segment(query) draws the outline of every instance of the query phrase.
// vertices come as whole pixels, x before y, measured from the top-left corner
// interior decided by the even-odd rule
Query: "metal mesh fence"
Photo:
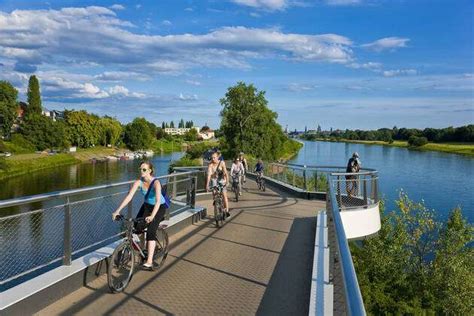
[[[335,190],[338,206],[340,210],[355,208],[366,207],[378,203],[378,193],[377,186],[378,177],[374,174],[363,174],[359,175],[353,174],[344,174],[342,175],[334,175],[331,181],[331,185],[333,185]]]
[[[0,218],[0,285],[3,289],[5,284],[16,281],[19,277],[38,271],[60,265],[64,260],[65,264],[83,251],[92,251],[109,242],[119,237],[122,230],[120,223],[112,221],[111,214],[120,204],[127,194],[132,182],[115,185],[103,186],[92,189],[71,190],[60,195],[54,194],[50,197],[41,197],[41,202],[36,201],[32,202],[22,201],[9,201],[8,207],[14,206],[25,211],[22,213]],[[175,215],[190,208],[190,204],[193,193],[194,174],[176,174],[171,177],[160,177],[160,182],[168,187],[168,195],[172,197],[172,202],[167,214]],[[122,214],[136,216],[143,202],[143,195],[136,193],[129,205],[122,210]],[[184,195],[185,199],[179,200],[175,197]],[[50,207],[54,200],[58,205]]]

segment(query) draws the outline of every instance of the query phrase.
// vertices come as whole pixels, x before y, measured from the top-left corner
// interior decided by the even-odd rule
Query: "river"
[[[474,223],[474,159],[459,155],[437,152],[419,151],[402,148],[385,146],[330,142],[312,141],[303,141],[304,145],[298,154],[290,163],[312,165],[330,165],[345,166],[353,152],[358,152],[364,167],[373,168],[379,171],[379,191],[386,200],[387,210],[395,209],[395,201],[398,197],[401,188],[413,200],[419,201],[423,200],[428,208],[434,209],[441,219],[446,219],[451,209],[457,206],[461,207],[469,222]]]

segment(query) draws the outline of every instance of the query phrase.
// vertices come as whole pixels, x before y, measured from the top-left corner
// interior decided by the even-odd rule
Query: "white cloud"
[[[400,76],[407,75],[416,75],[417,73],[418,72],[414,69],[397,69],[395,70],[389,70],[383,71],[383,76],[388,77]]]
[[[141,4],[137,4],[135,7],[137,9],[139,9],[143,6]]]
[[[180,94],[178,98],[179,100],[184,101],[194,101],[198,100],[198,96],[196,94],[188,95],[181,93]]]
[[[388,38],[383,38],[378,40],[371,43],[361,45],[361,48],[362,47],[379,52],[383,51],[384,50],[394,50],[398,48],[407,47],[406,45],[408,41],[410,41],[411,40],[407,38],[391,37],[386,37]]]
[[[93,77],[99,81],[103,81],[118,82],[128,80],[147,81],[151,79],[151,77],[145,74],[141,73],[134,72],[116,71],[107,71]]]
[[[191,12],[195,10],[191,7],[188,7],[183,10],[189,12]]]
[[[64,62],[76,64],[83,63],[94,63],[98,65],[116,65],[137,72],[174,74],[190,68],[203,67],[250,68],[249,60],[256,58],[278,58],[294,61],[344,63],[352,61],[352,41],[344,36],[333,34],[309,35],[305,34],[285,33],[277,29],[269,29],[238,27],[223,27],[204,34],[183,34],[162,36],[137,34],[130,31],[131,23],[117,18],[114,12],[107,8],[99,7],[87,7],[85,8],[64,8],[60,10],[18,10],[11,13],[0,12],[0,54],[6,58],[32,65],[44,63],[53,64]]]
[[[127,97],[144,98],[145,96],[145,94],[133,92],[130,92],[126,87],[118,85],[115,86],[110,88],[109,89],[109,94],[113,96],[123,96]]]
[[[294,92],[305,92],[315,90],[320,87],[319,85],[302,83],[291,83],[285,88],[289,91]]]
[[[168,20],[163,20],[161,24],[165,26],[171,26],[172,24],[172,22]]]
[[[187,79],[186,82],[186,83],[196,86],[200,86],[201,84],[201,82],[194,80]]]
[[[278,10],[283,10],[289,6],[289,1],[285,0],[232,0],[232,3],[233,2],[240,5],[261,9],[273,11]]]
[[[115,4],[109,7],[109,8],[113,10],[123,10],[126,8],[123,5],[119,4]]]
[[[360,64],[360,63],[353,62],[353,63],[348,64],[347,67],[355,69],[366,69],[371,70],[376,72],[380,71],[383,65],[381,63],[375,62],[369,62]]]

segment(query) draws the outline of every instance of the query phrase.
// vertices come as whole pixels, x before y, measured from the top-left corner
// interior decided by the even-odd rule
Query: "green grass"
[[[419,147],[415,147],[409,146],[407,141],[395,141],[391,143],[380,141],[351,140],[341,139],[316,139],[320,141],[340,142],[355,143],[371,145],[380,145],[394,147],[406,148],[414,150],[425,151],[435,151],[463,155],[467,156],[474,157],[474,144],[470,143],[429,143],[425,145]]]
[[[13,156],[6,159],[6,170],[0,170],[0,179],[4,179],[10,177],[21,175],[40,170],[50,168],[67,165],[75,164],[81,162],[73,156],[69,154],[43,155],[44,154],[25,154],[23,155]]]

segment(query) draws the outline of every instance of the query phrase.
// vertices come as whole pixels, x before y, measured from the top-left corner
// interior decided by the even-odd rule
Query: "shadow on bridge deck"
[[[39,312],[40,315],[61,314],[65,315],[76,314],[224,314],[308,314],[316,218],[316,211],[325,207],[324,202],[294,198],[285,193],[276,191],[259,192],[254,182],[249,180],[239,203],[230,202],[232,216],[221,229],[216,229],[211,219],[199,222],[171,237],[171,250],[165,265],[156,272],[139,271],[134,276],[129,286],[124,293],[116,294],[109,293],[104,275]],[[197,202],[211,210],[211,200]],[[208,211],[208,217],[212,216],[213,211]]]

